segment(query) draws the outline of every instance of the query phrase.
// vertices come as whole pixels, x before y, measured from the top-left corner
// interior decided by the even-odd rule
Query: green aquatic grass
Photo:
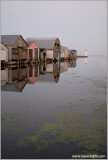
[[[44,124],[43,124],[40,130],[40,131],[44,132],[51,131],[52,132],[57,130],[59,126],[57,125],[59,124],[53,123],[48,122]]]
[[[77,106],[73,104],[69,104],[71,105],[62,106],[58,106],[58,108],[65,109],[72,109],[70,108]]]
[[[95,94],[102,94],[106,95],[107,93],[107,91],[106,90],[96,89],[90,89],[92,88],[88,89],[93,92]]]
[[[27,114],[25,113],[8,113],[1,116],[1,131],[3,132],[7,132],[11,130],[18,131],[20,131],[21,127],[23,127],[23,125],[24,124],[20,123],[21,124],[17,123],[18,118],[19,119],[20,118],[24,119]]]
[[[107,93],[107,79],[106,81],[100,80],[101,81],[97,80],[98,81],[94,80],[93,79],[91,86],[88,90],[94,93],[95,94],[102,94],[106,95]]]
[[[28,146],[29,144],[36,143],[38,139],[38,137],[36,136],[30,136],[28,137],[24,137],[24,139],[23,140],[18,142],[17,145],[17,146],[21,147],[22,146]]]
[[[104,110],[102,113],[102,115],[101,112],[101,111],[106,109],[106,105],[104,103],[103,105],[97,106],[95,106],[93,112],[87,113],[80,113],[64,112],[57,114],[55,118],[54,122],[48,122],[43,124],[38,131],[35,132],[34,135],[23,138],[18,141],[17,146],[22,147],[24,147],[30,144],[34,145],[35,147],[35,151],[38,152],[39,152],[44,149],[48,148],[49,145],[58,142],[65,144],[68,144],[72,142],[78,143],[76,144],[84,149],[80,150],[80,154],[90,153],[95,152],[93,153],[99,154],[101,148],[101,152],[104,154],[106,147],[107,137],[106,126],[107,128],[106,118],[106,114]],[[93,117],[95,116],[94,111],[96,111],[96,115],[100,117],[100,113],[103,119],[102,120],[96,119]],[[92,121],[88,122],[84,121],[86,116],[90,116],[92,119]]]
[[[58,106],[58,107],[61,112],[62,113],[55,113],[57,112],[52,113],[53,117],[55,117],[52,122],[47,122],[40,126],[40,128],[31,135],[23,137],[19,139],[16,145],[18,147],[26,147],[30,145],[34,145],[34,152],[39,152],[43,150],[48,148],[51,144],[60,143],[67,144],[65,145],[72,143],[76,143],[79,148],[83,148],[78,151],[78,154],[105,154],[107,149],[107,105],[108,104],[99,102],[99,104],[90,104],[87,100],[83,99],[80,101],[84,103],[79,106],[83,105],[87,106],[86,111],[85,113],[74,112],[74,114],[70,109],[68,112],[68,109],[74,108],[78,106],[78,105],[71,104],[66,106]],[[92,81],[93,86],[90,91],[97,94],[102,94],[106,95],[106,83],[104,82],[96,82]],[[4,132],[7,132],[7,126],[10,127],[9,123],[10,124],[18,118],[20,116],[8,115],[10,116],[6,115],[2,117],[2,130],[4,130]],[[21,126],[11,126],[11,129],[17,128],[19,131]],[[32,128],[33,126],[34,128],[35,124],[30,124]],[[64,113],[62,109],[66,109]],[[30,128],[30,125],[26,127]]]

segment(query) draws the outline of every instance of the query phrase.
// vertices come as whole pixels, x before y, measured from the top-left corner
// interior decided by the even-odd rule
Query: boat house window
[[[33,52],[33,50],[31,49],[29,49],[29,54],[32,54]]]
[[[35,48],[35,57],[38,58],[38,48]]]
[[[59,44],[57,44],[57,49],[59,49]]]
[[[35,73],[35,77],[38,77],[38,69],[36,67]]]
[[[18,55],[18,53],[16,52],[12,52],[12,55]]]
[[[20,38],[19,40],[19,46],[20,48],[22,46],[22,42]]]

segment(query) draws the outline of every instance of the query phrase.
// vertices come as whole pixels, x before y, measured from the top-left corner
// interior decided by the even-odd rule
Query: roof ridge
[[[59,37],[29,37],[25,40],[30,39],[54,39]]]

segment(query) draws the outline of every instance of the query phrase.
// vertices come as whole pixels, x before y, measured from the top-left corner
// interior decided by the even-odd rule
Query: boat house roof
[[[26,39],[26,43],[29,45],[29,43],[33,42],[34,40],[39,47],[40,48],[50,49],[54,49],[54,47],[55,41],[59,38],[55,37],[30,37]]]

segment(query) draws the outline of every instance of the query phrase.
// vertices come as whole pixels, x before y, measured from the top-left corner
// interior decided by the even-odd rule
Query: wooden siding
[[[53,50],[47,50],[46,57],[48,59],[53,59]]]
[[[61,47],[59,39],[57,38],[54,45],[53,55],[53,59],[55,59],[59,60],[60,58],[60,53]]]
[[[18,81],[18,80],[12,82],[13,86],[14,85],[21,93],[27,83],[28,79],[27,81],[27,78],[23,79],[22,81]]]
[[[63,46],[61,46],[61,48],[63,52],[61,54],[61,58],[63,58],[67,59],[68,57],[68,48]]]
[[[11,46],[6,46],[8,49],[8,59],[9,61],[12,60],[12,50]]]
[[[4,86],[8,80],[8,69],[4,69],[6,70],[1,70],[1,86]]]
[[[1,62],[2,60],[6,62],[8,61],[8,50],[3,43],[2,45],[1,43]]]
[[[33,42],[33,43],[29,45],[27,52],[27,59],[29,60],[30,59],[35,60],[39,60],[39,48],[35,42]],[[32,53],[29,52],[30,49],[32,49]]]
[[[28,46],[21,36],[19,36],[17,40],[13,43],[12,48],[16,48],[20,47],[24,48],[28,48]]]
[[[39,55],[39,60],[44,61],[46,61],[46,56],[47,56],[45,52],[41,52],[40,50]]]
[[[11,72],[12,76],[12,81],[17,80],[21,80],[27,78],[28,74],[27,68],[20,68],[18,69],[12,70],[12,74]]]
[[[60,62],[60,71],[61,73],[64,72],[68,71],[68,62],[67,61],[65,62]]]
[[[11,47],[11,59],[14,60],[24,60],[25,59],[26,61],[27,57],[27,49],[28,47],[26,43],[20,35],[16,41],[15,41]]]
[[[26,49],[18,48],[12,48],[12,60],[16,59],[14,60],[20,60],[27,59],[27,50]]]
[[[49,64],[47,64],[46,69],[47,72],[52,73],[53,71],[53,63]]]
[[[53,72],[54,80],[57,84],[58,83],[60,76],[60,63],[58,62],[55,64],[53,64]]]

